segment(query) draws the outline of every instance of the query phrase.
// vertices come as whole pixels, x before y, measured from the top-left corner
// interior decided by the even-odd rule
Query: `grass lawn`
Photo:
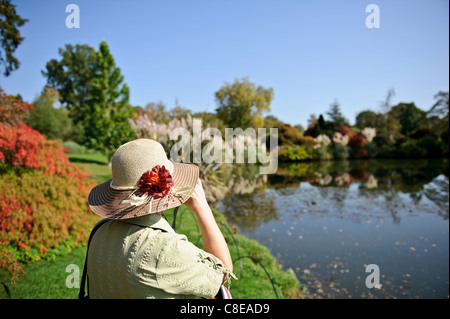
[[[90,178],[94,180],[99,183],[101,183],[109,180],[112,178],[112,174],[111,169],[108,163],[108,160],[106,156],[100,153],[88,153],[86,154],[69,154],[68,156],[71,162],[76,163],[81,166],[87,169]]]
[[[66,278],[71,274],[66,271],[66,267],[71,264],[75,264],[79,266],[79,276],[81,278],[86,250],[86,246],[78,246],[69,253],[63,256],[59,256],[52,260],[42,260],[34,263],[23,265],[25,275],[24,279],[17,281],[14,285],[9,285],[10,293],[12,299],[76,299],[78,296],[78,289],[69,289],[66,285]],[[0,289],[0,298],[7,298],[5,292]],[[0,273],[0,281],[2,281],[2,276],[5,273]]]

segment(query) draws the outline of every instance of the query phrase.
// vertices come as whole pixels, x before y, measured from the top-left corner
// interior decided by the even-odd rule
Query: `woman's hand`
[[[193,211],[196,215],[210,211],[210,209],[206,199],[206,196],[200,179],[199,177],[195,186],[194,191],[191,196],[185,203],[186,206]]]

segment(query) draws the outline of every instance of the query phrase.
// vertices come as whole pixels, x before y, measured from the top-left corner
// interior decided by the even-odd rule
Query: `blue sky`
[[[397,91],[392,103],[415,102],[418,107],[427,110],[434,102],[433,96],[440,90],[449,91],[449,2],[445,0],[400,1],[362,0],[305,1],[295,0],[229,0],[225,1],[175,0],[158,1],[78,0],[13,0],[20,15],[31,21],[20,30],[26,39],[15,52],[21,63],[20,68],[7,78],[0,74],[0,86],[9,94],[20,93],[25,100],[32,101],[42,90],[46,80],[41,74],[50,58],[58,58],[58,49],[69,43],[86,43],[97,49],[102,38],[108,42],[110,49],[130,88],[130,104],[144,106],[149,102],[163,101],[170,110],[178,99],[180,105],[195,111],[214,111],[217,106],[213,95],[225,81],[232,82],[237,78],[248,77],[255,84],[273,88],[275,93],[270,112],[284,122],[306,126],[310,114],[325,114],[333,101],[337,99],[345,116],[353,123],[357,114],[364,109],[380,111],[379,105],[390,87]],[[65,24],[67,4],[76,3],[80,9],[80,29],[68,29]],[[380,9],[380,28],[367,29],[365,7],[372,3],[377,4]]]

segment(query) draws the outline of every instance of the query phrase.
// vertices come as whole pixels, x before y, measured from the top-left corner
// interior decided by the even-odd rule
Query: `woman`
[[[198,167],[190,164],[173,163],[168,160],[162,145],[155,141],[147,139],[138,139],[120,146],[112,157],[112,180],[94,187],[90,193],[88,200],[91,210],[98,215],[110,219],[95,232],[89,246],[87,266],[89,298],[213,298],[218,292],[224,282],[229,282],[231,276],[236,279],[232,272],[233,266],[228,247],[208,205],[202,185],[198,175]],[[186,236],[177,234],[161,215],[164,210],[180,206],[184,204],[195,213],[201,229],[204,243],[204,250],[199,249],[187,240]]]

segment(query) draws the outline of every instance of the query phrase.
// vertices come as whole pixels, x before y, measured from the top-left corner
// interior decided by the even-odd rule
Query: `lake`
[[[425,160],[366,160],[299,163],[280,165],[276,174],[265,176],[257,174],[257,169],[240,167],[223,175],[226,184],[216,205],[238,229],[240,233],[258,241],[268,247],[284,268],[293,268],[307,296],[313,298],[449,298],[449,160]],[[365,267],[372,264],[378,265],[380,288],[367,288],[366,277],[377,275]]]

